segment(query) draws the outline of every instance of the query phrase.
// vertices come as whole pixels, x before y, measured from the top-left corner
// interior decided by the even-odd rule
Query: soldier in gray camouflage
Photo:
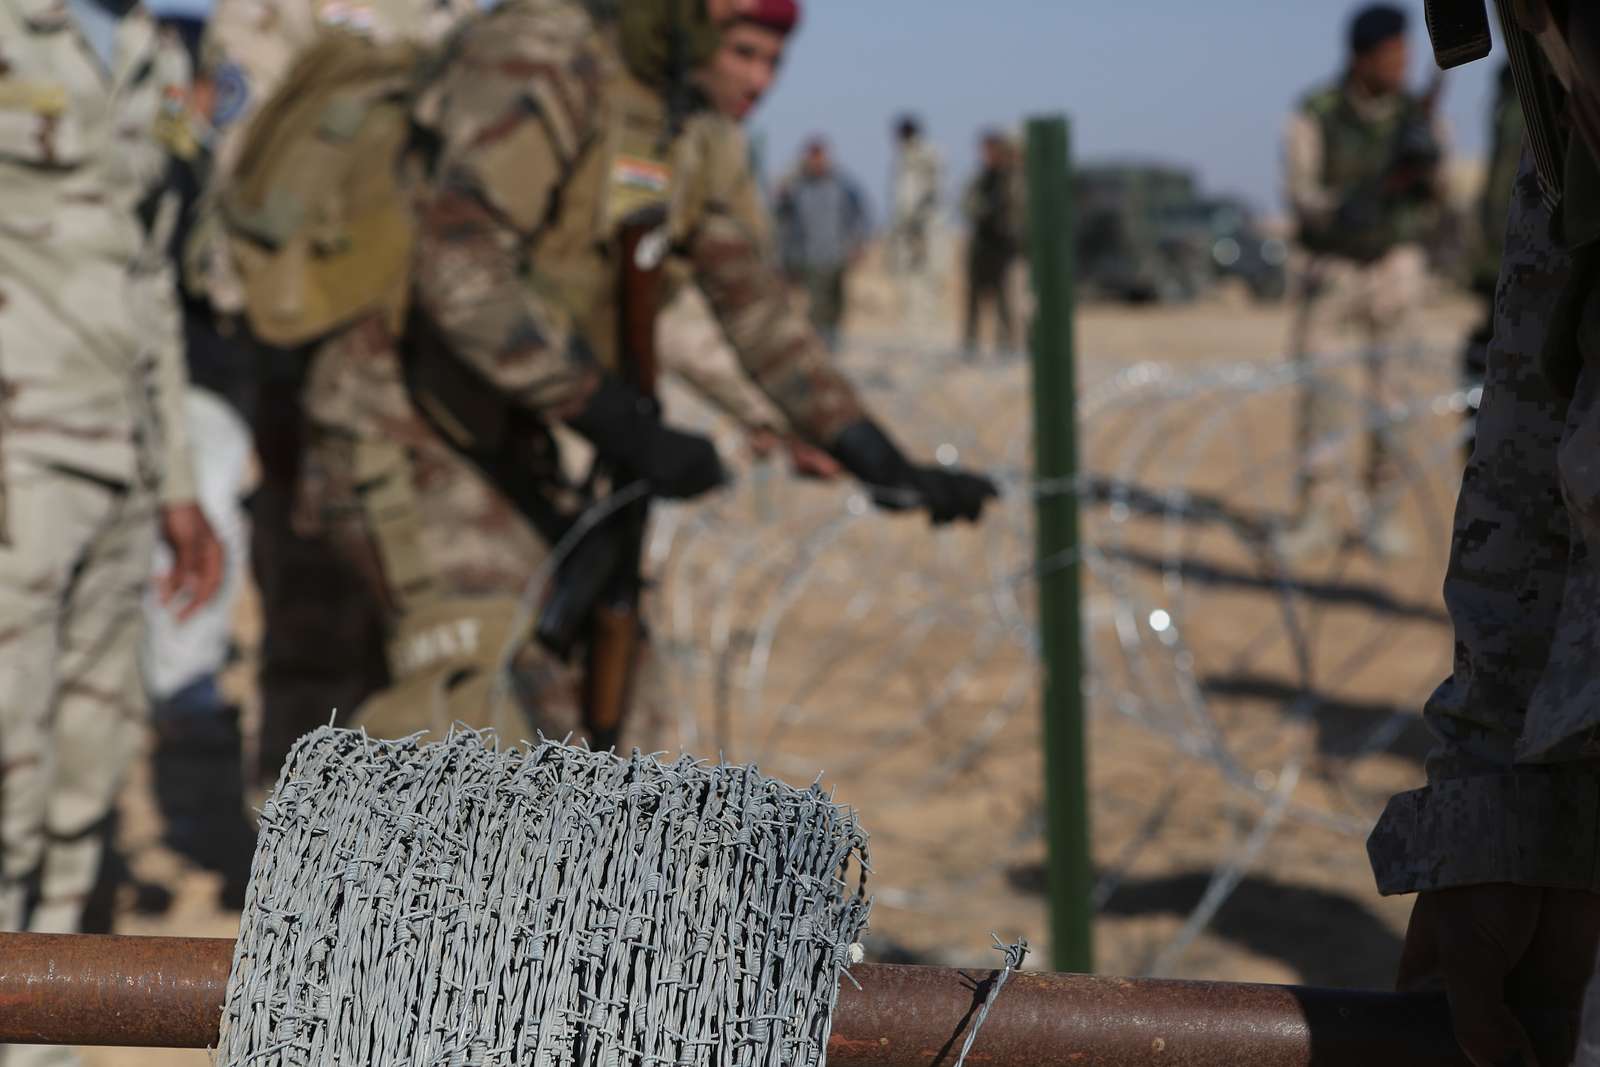
[[[1457,640],[1454,672],[1430,698],[1423,714],[1438,743],[1427,762],[1428,786],[1393,797],[1367,844],[1380,893],[1419,893],[1400,968],[1402,988],[1443,987],[1450,997],[1459,1039],[1477,1064],[1565,1063],[1575,1038],[1582,989],[1594,966],[1600,916],[1600,680],[1594,665],[1600,638],[1600,392],[1600,303],[1593,229],[1574,233],[1573,224],[1599,217],[1600,185],[1569,184],[1563,209],[1571,251],[1552,240],[1552,220],[1534,170],[1526,164],[1516,182],[1475,447],[1459,495],[1445,595]]]

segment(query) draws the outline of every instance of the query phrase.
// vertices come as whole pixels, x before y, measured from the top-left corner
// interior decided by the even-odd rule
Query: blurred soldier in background
[[[708,11],[667,0],[633,0],[620,10],[607,3],[535,0],[481,15],[456,41],[448,61],[423,88],[411,115],[433,146],[421,183],[412,308],[401,349],[381,314],[364,322],[357,343],[326,346],[314,359],[305,396],[312,432],[298,514],[337,542],[366,575],[391,624],[394,686],[366,709],[389,733],[409,715],[425,726],[459,716],[495,723],[503,695],[535,715],[570,698],[514,595],[544,571],[548,542],[566,537],[591,491],[566,479],[553,433],[555,422],[587,440],[618,488],[640,485],[667,499],[694,497],[721,482],[721,464],[709,441],[664,425],[634,355],[655,336],[654,309],[635,299],[668,258],[682,258],[748,372],[794,427],[870,486],[886,507],[925,507],[936,522],[976,518],[995,489],[987,480],[961,471],[912,464],[868,417],[854,391],[833,369],[820,340],[788,302],[784,284],[738,208],[755,203],[746,144],[736,123],[688,102],[723,24],[750,4],[715,0]],[[612,580],[616,567],[587,571],[590,550],[605,551],[608,535],[578,540],[576,581]],[[513,692],[496,691],[501,665],[513,666]]]
[[[891,213],[887,252],[889,269],[900,281],[905,327],[914,334],[927,331],[936,320],[939,303],[939,281],[934,246],[942,178],[942,163],[935,147],[925,138],[920,120],[907,113],[895,125],[896,151],[891,192]]]
[[[261,467],[261,482],[252,500],[252,567],[260,598],[263,624],[258,681],[262,712],[258,778],[270,784],[291,744],[306,731],[325,722],[336,708],[347,714],[386,680],[382,625],[360,578],[324,540],[297,535],[290,521],[304,438],[300,404],[308,352],[267,352],[254,347],[231,319],[242,312],[245,297],[225,244],[219,239],[216,194],[233,175],[250,120],[308,48],[332,31],[353,32],[378,42],[439,40],[461,17],[478,9],[473,0],[218,0],[208,24],[200,68],[212,100],[212,122],[216,130],[211,187],[190,251],[192,284],[204,291],[232,344],[244,349],[258,381],[250,417]]]
[[[1337,547],[1345,536],[1341,502],[1349,493],[1336,477],[1345,438],[1365,436],[1368,453],[1363,476],[1364,497],[1354,510],[1366,548],[1378,555],[1403,554],[1406,540],[1387,499],[1393,475],[1385,425],[1384,362],[1415,341],[1415,315],[1426,279],[1426,257],[1421,240],[1435,223],[1443,195],[1442,143],[1430,103],[1405,90],[1410,57],[1406,15],[1396,7],[1378,3],[1359,12],[1349,25],[1349,64],[1339,82],[1306,95],[1288,125],[1285,149],[1287,197],[1309,260],[1301,277],[1292,354],[1306,374],[1298,426],[1299,462],[1296,521],[1279,539],[1279,551],[1291,559]],[[1365,348],[1366,394],[1355,407],[1369,424],[1365,435],[1353,435],[1351,405],[1335,395],[1333,382],[1312,372],[1316,362],[1349,347],[1352,341]]]
[[[996,346],[1002,352],[1016,351],[1013,314],[1007,285],[1012,268],[1021,251],[1024,225],[1025,193],[1015,144],[998,129],[983,133],[980,146],[982,165],[963,194],[962,206],[969,228],[964,346],[969,358],[976,358],[978,348],[979,320],[983,304],[994,302],[997,323]]]
[[[0,0],[0,389],[6,400],[0,545],[0,930],[76,931],[103,854],[101,830],[141,738],[145,709],[136,660],[142,601],[158,534],[171,547],[175,561],[160,581],[163,597],[190,612],[202,608],[220,582],[221,550],[196,502],[181,404],[185,381],[180,327],[166,240],[177,211],[163,191],[169,150],[190,151],[186,113],[189,65],[179,41],[160,32],[144,8],[92,0]],[[71,1050],[0,1050],[0,1063],[72,1062]]]
[[[1520,0],[1501,9],[1530,146],[1514,186],[1475,446],[1458,497],[1445,595],[1456,639],[1454,672],[1429,699],[1423,713],[1437,744],[1427,760],[1427,787],[1393,796],[1367,844],[1379,889],[1384,894],[1417,893],[1400,963],[1400,988],[1445,990],[1458,1039],[1474,1064],[1600,1065],[1600,983],[1592,983],[1600,935],[1600,771],[1596,764],[1600,719],[1595,653],[1600,641],[1600,341],[1600,11],[1593,4]],[[1475,11],[1440,12],[1436,26],[1466,25]],[[1481,25],[1468,55],[1488,51],[1488,29]],[[1455,43],[1441,34],[1435,41],[1441,56],[1449,56]]]
[[[805,145],[798,170],[784,181],[776,199],[780,254],[784,270],[807,294],[810,322],[831,351],[837,351],[846,308],[848,272],[859,260],[871,228],[864,197],[858,185],[837,167],[826,139],[816,135]]]
[[[751,383],[698,290],[691,284],[680,284],[677,296],[662,311],[656,335],[663,367],[684,379],[700,394],[740,425],[755,456],[766,459],[784,444],[798,473],[828,479],[840,473],[836,460],[793,434],[780,411]],[[782,65],[785,49],[801,15],[798,0],[758,0],[722,29],[720,45],[701,82],[714,109],[742,124],[770,89]],[[749,205],[739,210],[766,245],[773,241],[762,205]],[[754,196],[759,191],[753,183],[747,190]]]
[[[1490,150],[1483,192],[1479,204],[1480,243],[1471,281],[1472,291],[1484,301],[1484,318],[1463,349],[1463,385],[1468,391],[1468,434],[1465,447],[1469,456],[1473,444],[1475,423],[1485,371],[1488,345],[1492,335],[1494,319],[1494,297],[1503,255],[1506,223],[1520,162],[1526,126],[1511,70],[1508,64],[1501,69],[1490,115]]]

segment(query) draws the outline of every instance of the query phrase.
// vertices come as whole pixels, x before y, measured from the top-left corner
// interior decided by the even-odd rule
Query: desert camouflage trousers
[[[1393,478],[1391,432],[1385,415],[1392,402],[1384,366],[1388,360],[1402,355],[1417,342],[1417,317],[1426,280],[1426,261],[1421,247],[1403,244],[1369,266],[1325,256],[1311,258],[1300,275],[1291,353],[1303,376],[1297,430],[1297,477],[1302,506],[1344,466],[1352,444],[1365,443],[1366,453],[1360,481],[1369,493],[1378,494]],[[1352,386],[1317,368],[1318,361],[1353,350],[1362,352],[1360,385]]]
[[[390,396],[381,415],[370,414],[357,425],[310,419],[295,516],[298,534],[327,543],[351,572],[359,574],[366,605],[383,620],[392,681],[358,709],[353,722],[383,736],[401,736],[423,728],[440,734],[456,720],[474,728],[493,728],[506,740],[575,734],[580,724],[578,671],[546,653],[529,634],[552,568],[548,546],[531,522],[486,472],[451,446],[393,389],[399,370],[393,344],[379,323],[369,322],[327,345],[309,379],[309,390],[349,390],[368,398]],[[636,689],[641,693],[622,741],[647,747],[658,734],[647,664],[641,664]],[[509,667],[502,677],[492,668]]]
[[[136,659],[142,621],[141,598],[149,578],[155,534],[154,494],[112,485],[11,454],[3,469],[10,501],[8,545],[0,546],[0,929],[57,933],[78,931],[102,859],[105,822],[141,740],[146,709]],[[68,1049],[0,1048],[0,1065],[73,1062]]]
[[[257,777],[266,786],[274,781],[293,743],[306,733],[329,722],[337,711],[340,722],[386,681],[382,623],[361,579],[325,537],[296,530],[293,517],[305,446],[304,417],[299,405],[304,379],[298,367],[282,367],[261,386],[254,429],[262,479],[251,499],[251,567],[263,618],[257,683],[262,710]]]
[[[1477,437],[1458,498],[1445,596],[1456,638],[1453,673],[1428,700],[1424,716],[1438,743],[1427,762],[1429,787],[1394,796],[1367,844],[1379,887],[1383,893],[1403,893],[1487,882],[1505,882],[1600,891],[1600,673],[1595,670],[1600,637],[1600,293],[1591,293],[1577,333],[1583,366],[1572,398],[1559,395],[1541,370],[1541,352],[1573,263],[1549,238],[1550,216],[1542,204],[1536,176],[1526,166],[1518,181],[1498,292]]]

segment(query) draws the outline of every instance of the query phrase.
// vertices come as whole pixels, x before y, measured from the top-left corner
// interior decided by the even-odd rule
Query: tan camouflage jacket
[[[189,66],[180,42],[162,33],[143,8],[135,8],[120,20],[112,70],[107,70],[81,34],[64,0],[0,0],[0,401],[0,448],[124,485],[159,483],[165,501],[193,499],[193,483],[181,399],[186,379],[174,278],[165,250],[175,218],[176,199],[155,197],[167,177],[168,150],[190,132],[186,118]],[[162,208],[140,215],[148,200]]]
[[[864,413],[854,390],[838,373],[765,254],[763,242],[737,206],[754,200],[745,142],[736,124],[708,112],[694,114],[674,138],[662,95],[628,73],[611,29],[594,25],[582,6],[569,0],[515,0],[478,20],[453,41],[447,63],[419,99],[416,120],[437,137],[438,153],[421,207],[415,299],[451,351],[520,407],[557,417],[580,408],[604,369],[617,367],[620,268],[616,239],[621,220],[652,203],[669,207],[668,246],[699,287],[745,369],[801,434],[824,445]]]

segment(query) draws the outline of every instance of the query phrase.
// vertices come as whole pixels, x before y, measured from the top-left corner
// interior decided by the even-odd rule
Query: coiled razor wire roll
[[[819,786],[795,789],[748,767],[611,755],[548,741],[522,751],[467,730],[434,744],[374,740],[359,732],[323,728],[299,742],[261,813],[260,835],[228,989],[217,1061],[223,1067],[326,1064],[450,1067],[780,1066],[822,1064],[839,983],[868,917],[866,836],[854,815]]]

